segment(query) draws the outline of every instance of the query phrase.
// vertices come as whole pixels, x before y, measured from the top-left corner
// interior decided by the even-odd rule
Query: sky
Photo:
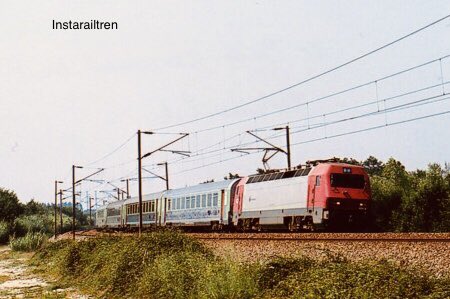
[[[190,158],[167,152],[158,152],[143,160],[146,169],[163,176],[165,170],[157,163],[169,161],[170,188],[197,184],[210,179],[220,180],[230,172],[248,176],[261,166],[262,153],[253,151],[248,155],[232,152],[231,148],[265,146],[245,131],[266,128],[255,133],[279,147],[286,147],[283,132],[269,129],[287,125],[291,126],[292,164],[297,165],[309,160],[333,157],[351,157],[361,161],[372,155],[384,161],[392,157],[398,159],[410,170],[425,168],[429,162],[445,163],[450,161],[450,114],[408,121],[450,110],[450,100],[445,97],[450,88],[450,58],[441,58],[450,54],[450,18],[393,45],[321,77],[247,106],[200,121],[166,129],[161,128],[227,109],[286,88],[379,47],[449,14],[450,1],[127,1],[0,1],[0,187],[15,191],[21,201],[51,202],[54,198],[54,180],[63,180],[62,188],[71,187],[71,165],[85,166],[75,172],[77,180],[101,168],[106,169],[94,177],[98,182],[83,182],[76,190],[81,193],[81,200],[96,193],[99,201],[110,199],[114,188],[126,188],[123,179],[131,178],[131,196],[137,196],[137,144],[136,133],[138,129],[163,133],[191,133],[188,137],[167,148],[192,152]],[[52,30],[52,21],[88,21],[92,19],[118,22],[118,30]],[[142,136],[142,152],[150,152],[179,136],[175,134],[155,134]],[[161,179],[145,178],[144,193],[166,188]],[[272,168],[286,168],[286,157],[280,152],[269,163]],[[427,62],[425,66],[385,79],[381,78]],[[366,83],[363,87],[335,96],[329,95]],[[374,127],[379,128],[352,134],[350,132]],[[275,111],[298,105],[282,112]]]

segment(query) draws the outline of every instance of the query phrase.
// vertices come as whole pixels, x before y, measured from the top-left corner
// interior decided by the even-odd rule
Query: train
[[[310,231],[338,227],[352,227],[356,229],[363,228],[367,221],[371,198],[370,179],[363,167],[350,164],[324,161],[288,169],[214,182],[209,182],[187,187],[162,191],[143,195],[142,202],[142,227],[165,227],[200,228],[215,231],[257,231],[273,229],[285,229],[293,232],[306,230]],[[132,229],[139,226],[139,197],[134,197],[116,201],[100,207],[96,210],[95,226],[99,228],[124,229]]]

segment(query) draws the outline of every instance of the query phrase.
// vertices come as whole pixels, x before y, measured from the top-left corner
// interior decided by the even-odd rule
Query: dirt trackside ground
[[[66,289],[60,288],[52,282],[47,281],[33,273],[33,267],[29,266],[28,262],[33,254],[31,253],[20,253],[12,252],[7,246],[0,246],[0,298],[69,298],[75,298],[80,299],[89,297],[77,294],[74,289]]]

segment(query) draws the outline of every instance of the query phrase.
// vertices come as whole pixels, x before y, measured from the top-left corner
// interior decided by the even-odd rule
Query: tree
[[[442,169],[440,165],[434,163],[429,165],[425,177],[418,184],[417,192],[418,198],[418,202],[422,207],[423,212],[422,217],[423,229],[426,231],[432,231],[439,230],[438,227],[442,228],[442,223],[450,221],[442,215],[446,213],[449,206],[449,189],[444,176],[445,173]],[[447,231],[450,227],[446,227]]]
[[[4,221],[11,222],[21,214],[23,213],[23,206],[20,202],[16,194],[12,191],[0,187],[0,221]]]
[[[362,165],[360,164],[362,163],[357,160],[353,158],[349,158],[346,157],[342,158],[337,158],[337,162],[342,163],[344,163],[354,165]]]
[[[224,180],[230,180],[240,178],[242,177],[238,175],[240,174],[235,174],[229,173],[227,177],[226,175],[224,178]]]
[[[366,170],[369,175],[381,175],[381,174],[383,170],[384,166],[383,162],[379,160],[373,156],[369,156],[366,160],[362,162],[362,165]]]
[[[24,212],[26,215],[41,214],[41,215],[47,213],[48,209],[49,210],[47,206],[45,204],[36,202],[34,199],[30,199],[32,200],[25,204],[24,208]]]
[[[396,223],[397,215],[402,203],[402,200],[410,189],[410,184],[408,176],[404,166],[398,161],[392,158],[390,158],[383,168],[380,176],[371,176],[372,198],[372,206],[371,210],[374,224],[378,230],[393,230],[397,227]]]

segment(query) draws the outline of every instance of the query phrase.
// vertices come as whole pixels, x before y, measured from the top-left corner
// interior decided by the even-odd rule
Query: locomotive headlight
[[[338,202],[337,200],[336,205],[340,205],[341,204],[339,200]]]

